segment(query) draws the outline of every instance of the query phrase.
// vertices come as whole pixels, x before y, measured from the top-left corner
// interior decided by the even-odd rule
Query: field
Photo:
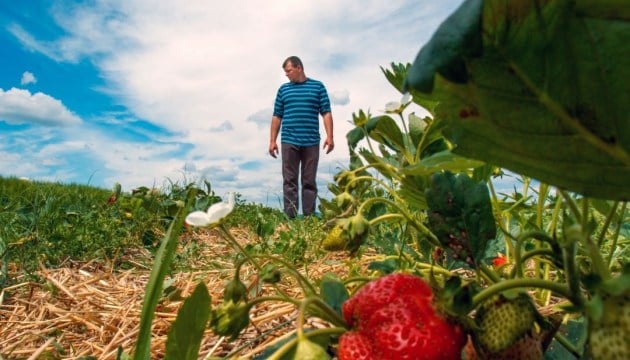
[[[411,64],[391,64],[382,74],[403,97],[387,104],[379,116],[358,110],[345,137],[350,152],[348,162],[327,186],[333,198],[320,198],[320,216],[288,221],[280,211],[247,202],[237,192],[219,198],[206,179],[191,183],[168,182],[163,188],[99,189],[81,185],[41,183],[13,178],[0,179],[0,356],[4,359],[211,359],[215,358],[294,359],[578,359],[630,359],[630,215],[626,205],[630,195],[630,139],[627,98],[629,17],[620,2],[522,1],[501,2],[469,0],[447,18]],[[510,191],[496,190],[495,180],[510,176],[515,186]],[[425,108],[431,116],[419,117],[410,105]]]
[[[168,239],[167,224],[173,223],[173,205],[184,200],[193,191],[200,208],[222,203],[206,182],[203,190],[192,185],[174,184],[162,190],[142,188],[126,193],[115,187],[112,191],[82,186],[32,182],[8,177],[0,182],[4,213],[2,239],[10,239],[2,244],[2,301],[0,305],[0,355],[5,359],[115,359],[134,352],[141,325],[142,309],[152,270],[156,266],[160,245]],[[367,278],[394,271],[411,271],[426,276],[435,271],[456,274],[463,281],[473,281],[476,275],[460,262],[447,261],[444,268],[434,261],[435,252],[413,236],[401,241],[401,228],[375,225],[358,250],[325,251],[333,221],[315,217],[288,221],[278,210],[246,203],[237,197],[233,212],[227,216],[221,228],[198,228],[184,226],[178,234],[172,261],[164,277],[152,322],[150,353],[151,359],[164,358],[168,334],[184,301],[201,281],[206,285],[214,309],[224,303],[224,294],[239,265],[239,279],[246,285],[249,299],[261,299],[279,292],[296,299],[305,299],[305,293],[298,277],[286,276],[272,286],[263,279],[265,275],[249,263],[242,265],[239,249],[264,259],[270,256],[277,257],[297,271],[316,287],[325,276],[333,274],[339,279]],[[265,349],[295,334],[300,306],[288,301],[269,301],[256,304],[249,312],[250,321],[237,337],[215,334],[211,327],[205,327],[199,346],[198,358],[266,358]],[[538,301],[538,312],[547,316],[560,313],[556,305],[564,300],[548,291],[532,291]],[[612,268],[621,266],[627,257],[627,240],[624,236],[612,258]],[[572,358],[571,353],[554,341],[547,352],[547,358]],[[310,329],[329,329],[332,323],[312,315],[302,325]],[[576,342],[583,327],[580,320],[562,330]],[[536,264],[530,260],[525,271],[526,276],[535,276]],[[517,193],[503,202],[513,208],[521,197]],[[506,248],[496,244],[489,252],[506,255]],[[234,248],[224,231],[241,246]],[[532,205],[520,209],[521,215],[531,211]],[[547,279],[557,277],[557,272],[548,272]]]
[[[66,261],[55,268],[48,269],[43,267],[35,274],[42,282],[24,281],[25,276],[12,272],[13,284],[4,289],[7,296],[0,307],[1,331],[0,353],[8,359],[34,357],[38,353],[40,358],[86,358],[115,359],[119,347],[127,351],[133,349],[138,332],[143,296],[150,273],[152,253],[141,246],[128,251],[119,261],[129,264],[129,269],[112,267],[112,263],[99,260],[87,261]],[[215,231],[202,231],[181,236],[180,252],[196,247],[194,258],[189,257],[188,268],[170,274],[167,280],[168,285],[158,306],[152,332],[153,340],[151,352],[151,359],[163,358],[167,333],[181,303],[181,297],[187,297],[199,280],[207,284],[215,306],[221,301],[225,284],[234,271],[233,252]],[[223,336],[215,336],[210,329],[206,330],[199,354],[203,359],[210,356],[227,357],[238,355],[247,358],[259,353],[268,345],[294,329],[297,311],[293,304],[279,304],[260,305],[251,311],[251,326],[234,342]],[[326,254],[304,267],[316,279],[324,273],[333,272],[343,276],[347,272],[346,257]],[[249,231],[237,228],[231,231],[243,246],[258,240]],[[256,286],[256,274],[249,268],[244,268],[242,279],[252,287]],[[300,295],[290,283],[285,285],[287,293]],[[323,326],[321,322],[313,321],[308,325]]]

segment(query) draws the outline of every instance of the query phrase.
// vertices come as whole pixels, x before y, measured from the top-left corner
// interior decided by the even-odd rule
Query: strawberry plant
[[[627,47],[630,17],[620,1],[548,1],[466,0],[439,28],[412,64],[394,64],[382,71],[387,79],[402,94],[401,100],[387,104],[384,113],[376,116],[360,111],[352,116],[355,127],[346,136],[351,154],[348,168],[339,172],[329,187],[335,199],[320,202],[328,233],[321,243],[325,249],[361,256],[361,249],[372,243],[382,243],[394,236],[400,245],[370,264],[371,278],[322,281],[319,288],[283,257],[251,253],[239,245],[222,225],[232,209],[215,207],[189,215],[188,224],[216,227],[257,273],[276,294],[244,296],[238,267],[220,305],[210,309],[209,325],[216,334],[237,338],[249,324],[249,311],[258,303],[278,300],[294,304],[299,311],[295,336],[264,353],[267,359],[311,358],[370,359],[512,359],[541,359],[554,342],[576,358],[584,356],[600,359],[628,357],[628,302],[630,271],[626,261],[630,167],[630,133],[627,120]],[[523,176],[523,189],[510,196],[497,193],[493,181],[505,169]],[[584,321],[583,342],[570,341],[559,330],[570,320]],[[301,298],[291,297],[275,284],[284,276],[290,277],[302,290]],[[304,329],[307,315],[322,318],[331,326],[323,329]],[[158,289],[165,262],[158,265],[149,295]],[[136,357],[147,353],[147,336],[144,332]],[[410,111],[418,105],[431,114],[423,118]],[[150,319],[152,296],[143,315]],[[367,283],[356,291],[352,285],[361,280]],[[195,294],[186,301],[203,301],[203,297]]]

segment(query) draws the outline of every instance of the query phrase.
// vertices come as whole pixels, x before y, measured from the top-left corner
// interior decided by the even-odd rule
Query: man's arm
[[[276,158],[279,152],[277,142],[276,142],[279,132],[281,120],[281,118],[277,116],[272,116],[271,124],[270,137],[269,149],[269,153],[272,157]]]
[[[323,147],[326,151],[326,154],[330,153],[334,148],[333,129],[333,120],[331,111],[323,114],[323,118],[324,126],[327,136],[325,141]]]

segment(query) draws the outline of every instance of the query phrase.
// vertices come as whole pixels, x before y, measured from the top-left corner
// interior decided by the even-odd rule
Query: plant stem
[[[304,276],[289,263],[285,260],[281,258],[269,255],[260,254],[258,255],[253,255],[253,257],[258,258],[269,259],[267,260],[275,261],[281,264],[295,276],[299,283],[303,284],[307,288],[304,288],[305,292],[305,295],[314,294],[318,293],[308,279]]]
[[[218,227],[223,233],[230,244],[244,256],[245,256],[252,265],[260,272],[262,272],[262,268],[242,246],[238,242],[226,228],[222,222]]]
[[[516,275],[519,277],[523,277],[522,263],[521,256],[521,249],[525,240],[532,238],[550,243],[553,243],[553,239],[550,238],[547,233],[537,230],[536,230],[523,233],[517,238],[517,242],[514,250]]]
[[[299,306],[300,302],[300,300],[287,296],[264,296],[262,297],[258,297],[248,302],[249,307],[250,306],[254,306],[264,302],[270,301],[289,302],[297,306]]]
[[[493,270],[489,269],[487,265],[483,263],[480,263],[478,267],[482,274],[489,278],[492,282],[497,283],[501,281],[501,279]]]
[[[421,223],[417,222],[408,212],[397,203],[391,200],[381,197],[368,198],[364,203],[362,203],[358,211],[363,208],[366,204],[379,201],[387,204],[396,209],[399,213],[403,215],[404,217],[409,223],[412,226],[421,233],[427,236],[432,244],[436,246],[441,246],[438,238],[425,226]]]
[[[607,231],[613,219],[619,204],[619,201],[615,201],[606,217],[605,223],[603,224],[597,243],[599,247],[601,247]],[[625,208],[625,201],[624,203],[624,210]]]
[[[623,202],[620,214],[620,219],[618,222],[613,239],[613,243],[611,244],[611,248],[607,263],[609,269],[614,256],[614,251],[617,247],[617,245],[621,228],[625,214],[627,203],[628,202]]]
[[[582,221],[582,217],[580,212],[575,201],[572,197],[570,197],[566,191],[558,189],[558,191],[564,199],[571,211],[574,215],[575,217],[577,222],[581,223]]]
[[[424,128],[422,136],[418,144],[416,151],[414,162],[416,163],[420,161],[421,154],[422,152],[422,148],[424,147],[424,143],[431,127],[433,126],[434,122],[433,120]]]
[[[577,267],[575,262],[576,254],[577,254],[575,242],[571,242],[566,246],[562,248],[563,254],[563,260],[565,268],[565,275],[570,290],[573,295],[572,297],[568,297],[574,304],[579,305],[583,304],[583,299],[580,293],[580,275],[577,270]]]
[[[547,289],[557,294],[569,299],[572,298],[572,294],[568,286],[547,280],[526,278],[520,278],[516,279],[511,279],[502,281],[494,284],[483,290],[473,297],[472,302],[473,308],[477,308],[482,302],[494,295],[510,289],[519,288],[532,288]]]

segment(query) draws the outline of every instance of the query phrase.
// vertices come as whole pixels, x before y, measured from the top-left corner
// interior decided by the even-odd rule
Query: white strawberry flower
[[[406,93],[402,96],[400,101],[392,101],[385,104],[385,112],[388,113],[401,113],[404,109],[412,100],[412,96],[410,93]]]
[[[217,225],[228,215],[233,211],[235,202],[235,196],[233,192],[229,192],[228,195],[228,201],[216,203],[212,205],[205,211],[195,211],[187,215],[185,222],[191,226],[213,226]]]

